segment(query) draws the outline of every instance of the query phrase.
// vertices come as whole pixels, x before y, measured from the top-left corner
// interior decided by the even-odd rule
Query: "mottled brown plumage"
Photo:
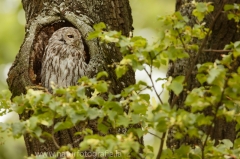
[[[58,87],[65,87],[73,85],[76,85],[79,78],[85,75],[87,65],[85,61],[86,59],[86,52],[84,51],[84,47],[80,32],[76,29],[72,27],[64,27],[54,32],[49,41],[44,53],[42,61],[41,76],[41,84],[49,90],[51,91],[51,87],[52,83]]]

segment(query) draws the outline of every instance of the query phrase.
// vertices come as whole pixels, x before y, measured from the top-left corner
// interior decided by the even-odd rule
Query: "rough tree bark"
[[[27,24],[25,30],[26,32],[24,41],[9,72],[7,81],[13,97],[26,93],[26,87],[39,85],[41,79],[40,75],[41,65],[41,61],[43,53],[49,39],[54,31],[62,27],[71,26],[76,28],[80,31],[84,38],[85,48],[88,54],[88,66],[87,77],[94,77],[99,71],[106,71],[109,75],[108,79],[111,83],[109,91],[114,94],[118,93],[125,87],[131,84],[135,83],[135,75],[132,70],[128,71],[126,75],[120,79],[117,78],[114,72],[114,68],[108,67],[108,65],[121,60],[122,56],[117,47],[113,44],[102,44],[97,40],[85,40],[89,32],[93,31],[92,26],[97,23],[103,22],[107,25],[107,29],[121,31],[123,35],[128,36],[132,29],[132,22],[131,9],[128,0],[94,0],[96,1],[82,0],[22,0],[23,7],[25,11]],[[27,149],[28,155],[44,152],[56,152],[57,148],[51,140],[47,140],[45,143],[41,143],[36,139],[27,134],[24,137]],[[81,123],[73,129],[59,132],[54,135],[59,145],[73,144],[71,145],[76,148],[83,139],[81,137],[76,138],[73,134],[77,131],[81,131]],[[96,121],[88,121],[87,127],[92,129],[94,133],[98,134],[99,132],[96,126]],[[28,118],[31,116],[31,112],[26,112],[20,116],[21,121]],[[51,132],[51,128],[41,127],[45,131]]]
[[[236,0],[196,0],[196,2],[211,2],[214,6],[214,11],[210,15],[205,18],[206,26],[212,30],[211,35],[207,38],[205,42],[199,42],[200,52],[192,52],[189,59],[183,59],[175,61],[169,70],[168,75],[175,77],[181,75],[186,75],[186,87],[185,91],[181,93],[177,98],[171,91],[170,96],[170,102],[171,106],[176,106],[179,108],[184,108],[184,102],[187,95],[187,91],[190,91],[200,86],[200,85],[196,78],[197,69],[196,65],[201,64],[207,62],[213,62],[217,59],[221,59],[221,53],[215,51],[207,52],[203,50],[223,50],[224,46],[232,42],[238,41],[240,38],[240,32],[238,31],[237,24],[232,20],[228,20],[227,15],[223,10],[224,5],[227,4],[240,3]],[[232,122],[228,123],[225,119],[221,118],[217,118],[214,121],[214,126],[205,128],[205,132],[210,133],[211,138],[216,140],[216,145],[220,139],[229,139],[233,142],[236,136],[235,127],[235,123]],[[191,27],[195,23],[195,19],[193,15],[192,16],[193,5],[191,4],[192,0],[177,0],[176,5],[176,10],[179,11],[190,19],[189,24]],[[196,141],[186,136],[184,139],[180,140],[171,139],[171,137],[168,138],[167,143],[168,147],[175,148],[179,148],[183,144],[200,145],[204,144],[199,141]],[[208,115],[212,115],[211,109],[205,111]],[[239,65],[237,63],[235,70]],[[221,104],[219,102],[218,108]],[[188,67],[191,66],[191,68]]]

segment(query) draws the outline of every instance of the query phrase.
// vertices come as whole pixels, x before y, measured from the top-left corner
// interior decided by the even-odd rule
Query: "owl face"
[[[60,36],[58,37],[60,42],[64,45],[69,45],[77,47],[79,47],[80,43],[82,43],[81,35],[80,34],[78,30],[74,28],[70,27],[66,27],[62,28],[56,31],[52,36]],[[61,32],[61,34],[58,33]]]

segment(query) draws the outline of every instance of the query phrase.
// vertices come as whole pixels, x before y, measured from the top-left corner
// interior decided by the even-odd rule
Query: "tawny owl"
[[[79,78],[85,75],[86,70],[87,66],[86,59],[86,52],[84,51],[84,47],[80,32],[76,29],[72,27],[63,27],[53,33],[53,34],[49,40],[42,59],[41,78],[41,82],[42,86],[46,88],[50,91],[52,90],[51,85],[53,83],[58,87],[65,87],[73,85],[76,85]]]

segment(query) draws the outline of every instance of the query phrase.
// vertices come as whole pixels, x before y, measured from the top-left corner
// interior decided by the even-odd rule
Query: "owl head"
[[[50,40],[51,42],[51,39],[55,39],[57,38],[61,44],[66,45],[70,45],[76,47],[80,47],[82,43],[81,35],[79,31],[76,29],[72,27],[65,27],[61,28],[54,32]]]

